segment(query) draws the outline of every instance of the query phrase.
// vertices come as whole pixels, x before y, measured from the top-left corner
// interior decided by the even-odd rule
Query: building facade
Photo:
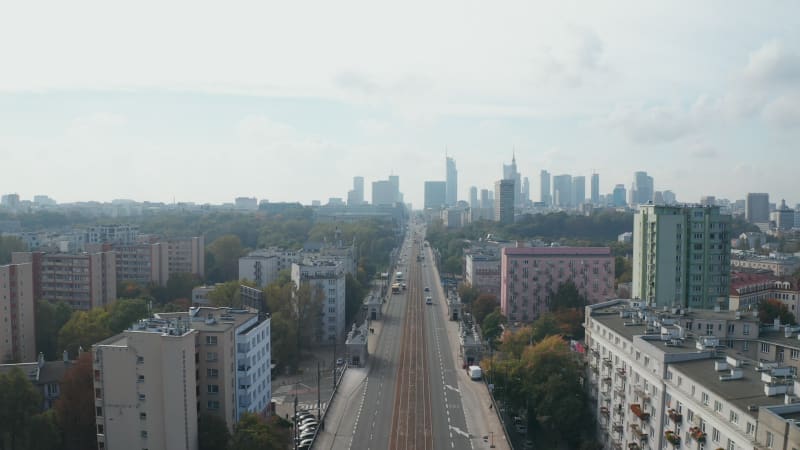
[[[791,275],[800,268],[800,258],[793,256],[780,255],[776,254],[766,255],[762,255],[746,252],[732,252],[731,267],[737,270],[762,271],[771,271],[775,276],[782,277]]]
[[[755,223],[764,223],[769,222],[770,207],[769,204],[769,193],[748,193],[746,197],[745,210],[745,218],[748,222]]]
[[[502,180],[498,180],[495,184],[494,218],[494,220],[503,224],[509,224],[514,223],[514,213],[515,185],[514,180],[506,179]]]
[[[571,202],[573,198],[572,191],[572,179],[571,175],[565,174],[553,176],[553,205],[563,208],[567,208],[573,206]]]
[[[424,184],[424,209],[440,209],[446,204],[447,186],[446,182],[442,181],[426,181]]]
[[[292,263],[291,278],[297,287],[305,283],[311,284],[312,292],[318,289],[323,295],[321,318],[322,323],[316,340],[321,343],[331,343],[337,341],[345,333],[345,271],[341,262],[336,260],[307,258],[301,263]]]
[[[532,322],[548,311],[552,296],[564,282],[572,281],[588,304],[594,304],[614,297],[614,258],[609,247],[518,247],[516,248],[503,248],[501,252],[501,289],[500,302],[501,312],[512,322]]]
[[[487,293],[500,298],[501,275],[501,268],[500,249],[493,249],[481,248],[465,250],[465,280],[470,286],[479,290],[483,293]]]
[[[0,364],[4,364],[16,362],[29,362],[36,361],[35,304],[33,267],[31,263],[0,265]]]
[[[446,157],[446,204],[449,206],[455,206],[458,200],[458,175],[455,160],[451,157]]]
[[[551,190],[551,177],[550,173],[546,170],[540,170],[540,202],[546,206],[550,206],[554,203],[552,201]]]
[[[64,301],[75,309],[87,310],[108,305],[116,301],[116,258],[113,252],[80,253],[72,254],[33,252],[20,252],[12,254],[12,263],[31,263],[33,272],[34,298],[51,301]]]
[[[638,298],[655,307],[686,307],[710,309],[720,305],[727,310],[727,298],[730,282],[730,216],[721,214],[719,207],[642,205],[634,216],[633,259],[633,298]]]

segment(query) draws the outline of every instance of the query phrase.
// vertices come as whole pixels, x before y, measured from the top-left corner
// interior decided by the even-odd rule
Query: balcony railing
[[[702,431],[702,429],[698,427],[692,427],[689,429],[689,433],[692,438],[700,444],[704,444],[706,441],[706,433]]]
[[[680,437],[677,434],[670,430],[669,430],[665,432],[665,440],[672,445],[676,447],[680,445],[681,441]]]
[[[678,424],[682,423],[682,414],[678,413],[676,410],[672,409],[671,408],[668,412],[668,416],[673,423]]]
[[[630,408],[634,415],[638,417],[640,420],[645,421],[649,420],[650,416],[650,414],[646,412],[643,411],[640,404],[632,404],[631,403]]]

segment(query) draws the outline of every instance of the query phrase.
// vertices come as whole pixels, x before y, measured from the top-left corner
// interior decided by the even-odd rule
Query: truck
[[[399,281],[403,280],[403,272],[399,271],[397,271],[395,277],[397,281]]]
[[[400,283],[393,283],[391,287],[392,294],[399,294],[401,290],[401,286]]]
[[[472,365],[468,367],[468,371],[469,375],[472,380],[480,380],[482,377],[482,370],[479,366],[473,365]]]

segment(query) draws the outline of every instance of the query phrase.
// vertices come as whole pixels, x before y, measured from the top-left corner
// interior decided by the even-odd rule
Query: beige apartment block
[[[139,321],[132,329],[93,345],[94,369],[94,388],[97,428],[98,450],[196,450],[198,446],[195,346],[197,331],[190,328],[184,320],[152,320]]]
[[[35,304],[33,274],[33,265],[29,263],[0,266],[0,364],[16,362],[32,362],[37,360],[35,345]]]

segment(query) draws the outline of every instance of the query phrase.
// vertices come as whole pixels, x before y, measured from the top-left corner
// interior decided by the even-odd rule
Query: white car
[[[426,303],[427,305],[431,305],[432,303],[432,297],[428,296],[427,298],[426,296]]]

